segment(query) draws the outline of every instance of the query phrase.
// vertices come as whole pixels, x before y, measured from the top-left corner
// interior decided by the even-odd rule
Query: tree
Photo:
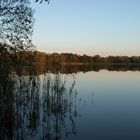
[[[37,0],[34,2],[38,2],[42,3],[44,1],[49,3],[51,1],[49,0]]]
[[[3,46],[8,50],[6,51],[15,52],[25,50],[32,47],[33,46],[31,42],[32,42],[31,39],[33,28],[34,19],[33,16],[33,10],[31,9],[29,0],[1,0],[0,3],[0,45],[1,43],[0,47]],[[4,44],[6,45],[2,45],[3,44]]]
[[[31,35],[32,37],[33,26],[34,20],[33,15],[34,11],[31,9],[30,4],[30,0],[0,0],[0,46],[1,50],[4,46],[7,51],[13,52],[13,51],[15,52],[28,49],[33,47],[32,42]],[[42,3],[43,1],[48,3],[51,1],[49,0],[35,0],[35,2],[39,2]]]

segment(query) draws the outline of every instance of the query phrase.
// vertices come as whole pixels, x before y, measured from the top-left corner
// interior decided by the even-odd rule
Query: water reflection
[[[97,64],[93,65],[62,65],[58,67],[58,71],[60,71],[62,73],[74,73],[83,72],[85,73],[91,71],[99,72],[101,70],[116,71],[140,71],[140,65],[116,65],[118,64],[114,65],[108,65],[100,64]],[[55,71],[53,70],[56,70],[52,67],[53,68],[48,67],[47,69],[53,73],[55,73]]]
[[[110,72],[106,71],[81,73],[75,74],[60,74],[59,70],[55,74],[49,73],[39,75],[39,71],[33,72],[33,68],[28,73],[26,72],[19,75],[15,74],[4,74],[0,75],[0,139],[26,140],[31,140],[33,139],[38,140],[45,139],[49,140],[80,139],[106,139],[112,140],[113,139],[133,139],[134,136],[140,138],[139,134],[140,118],[139,107],[140,103],[139,84],[140,79],[139,72]]]
[[[0,97],[0,115],[1,113],[0,118],[0,139],[5,139],[5,135],[6,133],[7,137],[11,137],[12,135],[11,131],[12,129],[12,114],[13,116],[12,109],[13,93],[13,82],[9,79],[11,78],[6,77],[8,78],[4,77],[7,75],[3,75],[5,76],[0,76],[0,94],[1,92]]]
[[[45,75],[37,76],[10,76],[0,81],[0,92],[1,90],[0,99],[0,122],[1,126],[0,127],[0,139],[12,139],[16,140],[23,139],[45,139],[49,140],[56,139],[60,139],[63,137],[67,137],[70,135],[76,135],[77,132],[75,119],[78,117],[77,106],[77,96],[78,92],[75,89],[76,80],[74,78],[69,86],[66,80],[62,78],[60,74],[53,75],[49,74]]]
[[[15,70],[15,67],[12,71],[12,73],[15,73],[19,75],[33,75],[37,74],[38,75],[47,73],[51,73],[55,74],[59,73],[64,74],[76,74],[80,72],[86,73],[87,72],[92,72],[90,71],[98,72],[102,70],[113,71],[123,72],[132,71],[140,71],[140,65],[68,65],[52,66],[47,66],[47,67],[43,64],[39,64],[41,65],[37,65],[37,67],[33,65],[28,66],[22,65],[22,67],[17,67]]]

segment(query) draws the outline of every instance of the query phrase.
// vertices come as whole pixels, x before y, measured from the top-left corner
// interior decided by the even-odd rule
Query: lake
[[[43,74],[31,75],[23,75],[19,76],[15,75],[11,75],[6,79],[1,79],[0,84],[1,97],[0,98],[0,139],[27,140],[91,140],[140,140],[140,71],[115,71],[101,70],[99,71],[89,71],[85,72],[79,71],[75,73],[62,73],[53,74],[49,72]]]

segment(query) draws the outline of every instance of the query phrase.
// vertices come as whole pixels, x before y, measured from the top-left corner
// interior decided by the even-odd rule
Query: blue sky
[[[33,39],[38,49],[38,50],[47,52],[51,53],[52,52],[59,52],[57,53],[65,52],[69,52],[81,54],[85,54],[92,55],[99,54],[104,56],[109,55],[140,55],[140,0],[51,0],[51,3],[49,5],[45,4],[39,4],[33,3],[32,6],[35,10],[35,22]]]

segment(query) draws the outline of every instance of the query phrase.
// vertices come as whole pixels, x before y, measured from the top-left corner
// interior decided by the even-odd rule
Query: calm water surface
[[[18,140],[22,139],[29,140],[91,140],[140,140],[140,72],[135,71],[135,72],[130,71],[124,72],[111,72],[111,71],[102,70],[98,72],[91,71],[86,73],[80,72],[76,74],[55,74],[47,73],[43,75],[31,76],[15,76],[11,78],[14,84],[8,84],[7,90],[12,94],[9,98],[1,97],[1,107],[0,111],[2,115],[0,118],[1,124],[0,128],[1,136],[0,138],[7,139],[7,138],[12,139]]]

